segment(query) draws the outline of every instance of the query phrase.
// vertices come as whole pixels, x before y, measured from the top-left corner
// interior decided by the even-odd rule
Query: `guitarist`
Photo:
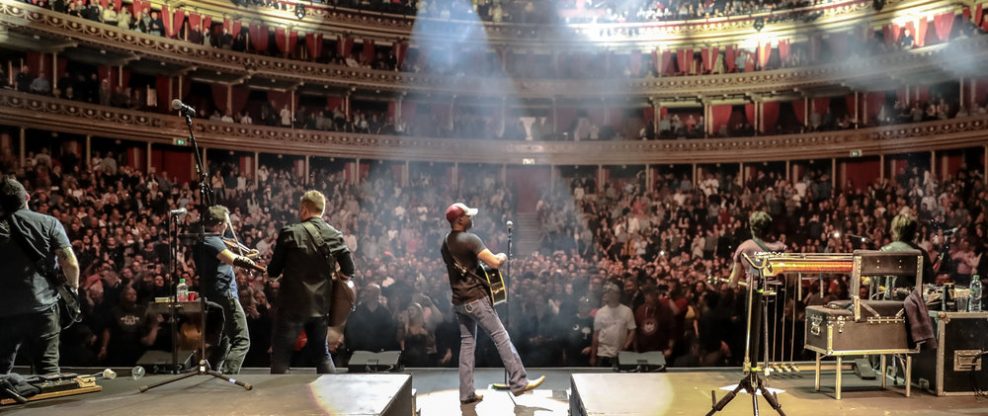
[[[451,231],[444,240],[441,249],[442,256],[447,267],[452,294],[452,302],[460,328],[461,340],[459,359],[459,372],[460,400],[462,405],[471,405],[483,401],[483,396],[474,391],[475,346],[478,324],[490,337],[494,343],[509,375],[509,383],[512,393],[516,396],[535,389],[545,381],[545,376],[529,381],[521,360],[494,308],[485,282],[476,272],[480,262],[497,269],[508,261],[507,255],[503,253],[494,255],[477,235],[467,231],[472,227],[472,218],[479,211],[462,203],[454,203],[446,209],[445,216],[451,227]]]
[[[0,333],[0,373],[9,374],[13,367],[17,352],[23,343],[32,361],[33,371],[37,374],[59,374],[59,336],[61,331],[58,286],[63,283],[55,281],[52,271],[56,260],[64,275],[64,282],[75,294],[79,290],[79,266],[64,228],[56,218],[31,211],[27,206],[29,195],[21,184],[11,176],[0,179],[0,258],[3,264],[3,271],[0,275]]]

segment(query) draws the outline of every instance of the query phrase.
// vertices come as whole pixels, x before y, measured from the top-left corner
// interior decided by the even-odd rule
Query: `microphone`
[[[192,107],[183,103],[178,99],[174,99],[171,103],[171,109],[174,111],[179,111],[182,115],[193,116],[196,114],[196,110]]]
[[[174,216],[182,216],[187,214],[188,213],[187,209],[183,207],[183,208],[176,209],[172,210],[169,211],[169,215]]]

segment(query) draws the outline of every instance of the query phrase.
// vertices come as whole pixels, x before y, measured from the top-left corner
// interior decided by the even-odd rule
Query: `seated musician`
[[[927,281],[931,281],[935,278],[933,265],[929,253],[922,247],[914,242],[918,228],[918,224],[915,218],[909,211],[904,211],[893,218],[890,227],[890,232],[893,241],[880,249],[881,251],[894,252],[898,251],[917,250],[923,254],[923,278]],[[909,289],[916,285],[916,281],[914,277],[899,277],[892,280],[891,287],[906,289],[908,290],[897,290],[895,297],[900,299],[908,295]]]
[[[773,224],[773,219],[767,212],[761,211],[754,211],[749,218],[749,228],[752,238],[745,241],[738,246],[733,256],[733,261],[734,265],[729,279],[731,288],[738,286],[738,281],[744,276],[747,282],[753,275],[749,272],[749,265],[745,265],[744,255],[754,258],[755,254],[761,252],[780,252],[786,249],[785,244],[773,240],[769,233]]]

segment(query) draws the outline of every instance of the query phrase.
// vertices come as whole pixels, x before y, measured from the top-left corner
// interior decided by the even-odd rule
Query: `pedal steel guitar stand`
[[[736,387],[717,402],[715,391],[711,391],[712,407],[706,416],[711,416],[722,410],[743,390],[752,396],[753,415],[759,416],[759,407],[756,393],[760,393],[775,411],[781,416],[785,416],[776,394],[768,388],[761,371],[768,366],[767,348],[768,336],[767,315],[768,304],[764,293],[759,295],[760,311],[755,313],[754,296],[756,291],[762,292],[767,290],[766,280],[763,275],[764,264],[758,264],[747,255],[743,253],[744,257],[759,274],[755,276],[750,276],[748,285],[747,308],[747,329],[743,370],[744,374]],[[762,332],[766,342],[765,358],[762,368],[752,367],[752,362],[757,363],[758,347],[757,339],[752,346],[752,332],[758,337],[758,332]]]

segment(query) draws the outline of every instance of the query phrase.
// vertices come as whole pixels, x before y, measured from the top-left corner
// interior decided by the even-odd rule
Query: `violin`
[[[244,256],[252,259],[256,259],[259,255],[259,251],[256,249],[252,249],[232,238],[222,237],[221,239],[228,249],[234,252],[236,252]]]

